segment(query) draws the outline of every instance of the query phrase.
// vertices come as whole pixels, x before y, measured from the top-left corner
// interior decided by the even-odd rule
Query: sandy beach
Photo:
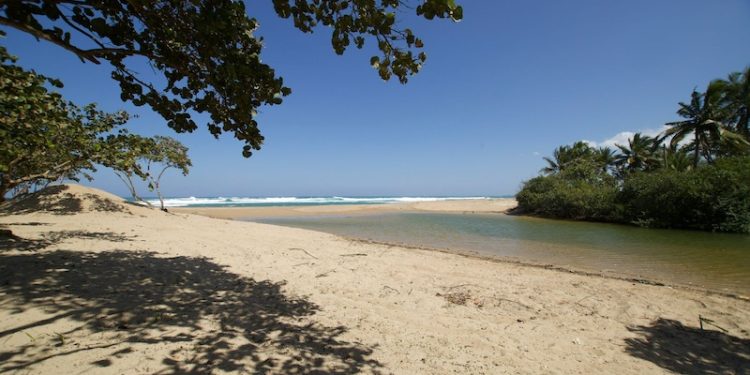
[[[515,199],[509,198],[495,198],[493,199],[432,201],[419,202],[380,204],[332,205],[288,206],[246,207],[178,207],[170,208],[172,212],[195,214],[214,218],[229,219],[282,217],[287,216],[311,216],[333,214],[357,215],[378,213],[411,211],[415,212],[424,211],[456,212],[469,213],[488,213],[493,212],[502,213],[517,206]]]
[[[229,209],[173,209],[168,213],[124,203],[121,197],[71,184],[0,206],[0,226],[13,232],[0,238],[0,373],[33,374],[323,373],[428,374],[660,374],[669,373],[750,374],[750,302],[745,299],[692,290],[632,282],[511,263],[495,262],[441,252],[353,241],[320,232],[223,219],[233,217],[315,214],[369,210],[429,210],[463,212],[502,212],[513,206],[512,200],[429,202],[399,205]]]

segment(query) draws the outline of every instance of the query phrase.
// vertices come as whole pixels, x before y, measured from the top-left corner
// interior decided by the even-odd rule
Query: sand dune
[[[0,207],[0,224],[14,234],[0,238],[0,373],[74,374],[79,373],[143,374],[148,373],[395,373],[399,374],[596,373],[640,374],[677,373],[748,373],[750,366],[750,302],[738,298],[470,258],[444,253],[357,242],[318,232],[160,211],[126,204],[116,196],[70,184]],[[699,329],[699,316],[704,318],[704,330]]]

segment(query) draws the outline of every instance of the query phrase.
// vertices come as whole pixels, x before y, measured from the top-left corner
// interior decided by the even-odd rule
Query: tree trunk
[[[115,172],[116,175],[124,182],[130,193],[134,201],[139,202],[145,202],[149,207],[153,206],[149,203],[151,202],[146,201],[138,195],[130,174],[121,173]]]
[[[164,199],[162,194],[160,191],[160,189],[159,184],[158,179],[155,184],[155,190],[160,201],[160,209],[165,212],[168,212],[164,205]]]
[[[163,175],[168,168],[169,170],[170,166],[166,165],[158,175],[158,176],[155,180],[151,180],[153,181],[153,185],[157,193],[161,206],[161,210],[165,212],[168,212],[164,205],[164,200],[162,195],[160,191],[160,180]]]
[[[695,139],[695,143],[694,162],[694,168],[697,168],[698,166],[700,154],[700,142],[698,134],[696,134]]]

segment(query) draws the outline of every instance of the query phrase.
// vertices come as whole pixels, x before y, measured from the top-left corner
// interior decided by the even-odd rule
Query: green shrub
[[[742,158],[729,158],[718,161],[715,168],[704,172],[709,175],[704,178],[713,181],[714,193],[716,197],[713,214],[715,224],[713,230],[731,232],[750,233],[750,156]]]
[[[662,169],[646,172],[639,172],[628,175],[620,187],[610,175],[596,173],[582,174],[580,170],[533,178],[526,182],[516,197],[520,211],[530,214],[553,218],[630,223],[647,227],[695,229],[713,231],[750,233],[750,157],[722,158],[712,165],[706,165],[694,170],[680,172],[669,169]]]
[[[516,196],[520,209],[524,212],[541,216],[580,220],[592,220],[609,221],[613,220],[614,204],[616,193],[614,183],[606,182],[595,182],[567,179],[560,176],[537,177],[526,182],[523,188]]]
[[[626,179],[616,201],[623,206],[623,219],[628,222],[650,227],[697,229],[701,230],[750,233],[750,158],[743,158],[728,158],[717,161],[715,165],[707,165],[692,171],[680,172],[663,169],[647,173],[638,173]]]
[[[621,191],[618,195],[617,200],[623,207],[622,215],[624,220],[644,227],[682,227],[686,228],[698,226],[701,209],[695,206],[697,202],[704,200],[700,198],[701,192],[707,190],[703,187],[697,186],[701,183],[686,172],[678,172],[671,170],[664,169],[646,173],[638,173],[630,175],[625,181]]]

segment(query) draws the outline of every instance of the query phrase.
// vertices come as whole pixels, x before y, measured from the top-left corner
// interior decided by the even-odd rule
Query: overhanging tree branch
[[[215,0],[207,1],[173,0],[138,1],[132,0],[16,0],[0,2],[0,24],[25,32],[40,40],[46,40],[72,53],[82,60],[98,64],[106,59],[113,67],[112,78],[119,83],[122,99],[138,106],[147,105],[164,118],[168,126],[178,132],[190,132],[199,127],[192,117],[194,113],[209,113],[207,126],[213,137],[228,132],[244,143],[242,155],[248,157],[262,146],[264,140],[255,118],[261,106],[282,104],[282,98],[292,93],[272,67],[261,61],[262,41],[254,36],[260,24],[247,14],[244,1],[238,0]],[[293,19],[295,28],[308,33],[320,25],[331,29],[332,46],[336,53],[342,54],[351,43],[362,49],[366,38],[375,39],[382,54],[382,63],[372,62],[382,79],[387,80],[394,76],[402,83],[420,70],[427,56],[423,52],[415,53],[422,48],[422,42],[408,28],[398,29],[399,10],[409,8],[404,1],[308,0],[272,0],[277,16]],[[427,19],[442,18],[458,21],[462,18],[462,8],[453,1],[437,0],[418,0],[415,9],[416,15]],[[163,76],[155,82],[166,82],[164,88],[139,78],[126,58],[132,56],[146,57],[150,66]],[[81,36],[72,40],[69,31]],[[99,48],[87,48],[92,42]]]
[[[79,57],[82,62],[88,61],[97,64],[101,64],[94,56],[90,56],[85,53],[85,51],[62,41],[47,33],[19,22],[14,21],[4,17],[0,17],[0,24],[12,27],[20,31],[33,35],[37,40],[42,39],[59,46],[73,53]]]

